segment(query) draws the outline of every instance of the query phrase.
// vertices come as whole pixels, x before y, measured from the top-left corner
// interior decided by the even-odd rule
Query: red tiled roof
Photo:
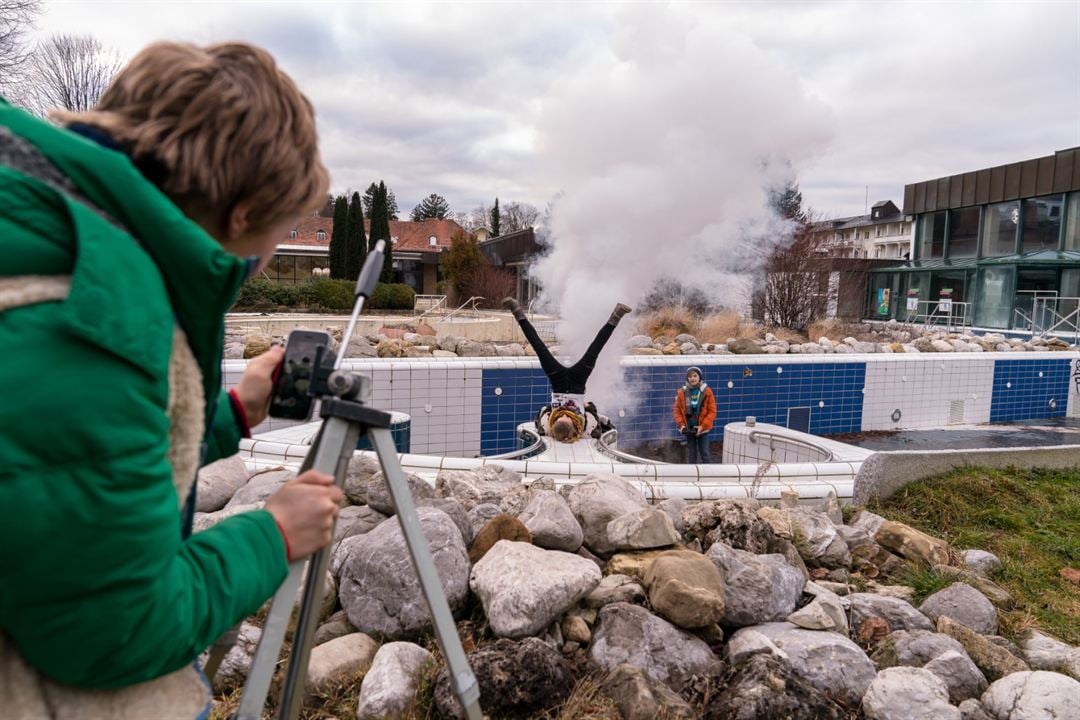
[[[408,221],[389,221],[391,237],[397,239],[393,249],[412,252],[434,252],[436,248],[441,251],[449,248],[453,237],[459,232],[467,234],[457,222],[447,219],[431,219],[418,222]],[[332,218],[309,216],[301,219],[294,228],[297,233],[297,237],[286,236],[281,244],[323,246],[328,246],[332,235],[333,225]],[[365,220],[365,232],[370,234],[370,220]],[[325,239],[319,240],[316,235],[320,230],[325,232]],[[431,246],[429,240],[433,235],[438,243],[435,247]]]

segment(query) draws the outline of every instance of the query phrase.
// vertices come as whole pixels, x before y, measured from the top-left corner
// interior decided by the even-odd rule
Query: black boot
[[[502,304],[504,308],[511,312],[514,317],[519,320],[524,320],[526,316],[524,311],[521,307],[517,300],[511,297],[507,297],[503,299]]]
[[[608,323],[614,326],[617,326],[623,316],[631,312],[631,308],[624,304],[618,303],[615,307],[609,319]]]

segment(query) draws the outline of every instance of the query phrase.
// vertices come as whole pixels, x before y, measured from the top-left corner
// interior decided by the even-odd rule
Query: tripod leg
[[[417,515],[415,505],[399,462],[390,431],[384,427],[368,431],[383,470],[395,507],[397,516],[424,596],[433,618],[436,635],[449,669],[451,686],[469,720],[482,720],[483,716],[479,704],[479,687],[465,655],[454,620]]]

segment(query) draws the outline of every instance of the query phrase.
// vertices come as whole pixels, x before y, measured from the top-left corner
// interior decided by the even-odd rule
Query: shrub
[[[640,332],[654,338],[662,336],[673,336],[684,333],[697,336],[699,328],[698,321],[693,312],[683,306],[667,306],[641,316],[638,326]]]
[[[510,272],[501,268],[494,267],[489,264],[484,264],[473,271],[465,284],[466,295],[462,298],[462,302],[469,297],[477,296],[485,299],[477,304],[485,308],[498,308],[503,298],[516,295],[516,277]]]
[[[326,278],[318,278],[307,281],[301,288],[301,299],[306,306],[318,306],[330,310],[349,310],[353,307],[355,296],[355,282],[348,280],[337,280]]]
[[[300,296],[297,286],[287,285],[263,278],[253,278],[244,283],[241,287],[235,305],[236,309],[265,309],[283,306],[292,307],[298,303]]]
[[[738,338],[743,328],[743,320],[739,313],[729,310],[725,310],[708,316],[702,320],[697,338],[699,342],[718,343],[725,343],[728,338]]]
[[[392,310],[403,310],[412,309],[415,303],[415,291],[406,284],[390,284],[378,283],[373,292],[368,305],[371,309]]]

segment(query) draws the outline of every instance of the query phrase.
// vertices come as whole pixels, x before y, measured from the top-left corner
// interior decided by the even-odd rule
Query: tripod
[[[390,434],[390,414],[367,406],[372,388],[369,377],[339,370],[364,301],[374,287],[381,266],[385,241],[380,240],[365,262],[356,287],[357,302],[341,345],[342,350],[332,368],[323,366],[329,351],[318,348],[310,393],[321,400],[320,415],[324,420],[313,445],[299,471],[313,469],[334,476],[339,488],[344,482],[347,466],[360,437],[367,434],[380,462],[421,588],[432,615],[437,638],[449,669],[451,686],[469,720],[481,720],[478,685],[467,660],[408,487]],[[291,562],[287,577],[275,593],[234,720],[260,720],[301,581],[304,586],[293,639],[293,645],[282,687],[279,718],[296,719],[303,699],[303,687],[322,598],[323,583],[331,551],[326,546],[309,558]]]

